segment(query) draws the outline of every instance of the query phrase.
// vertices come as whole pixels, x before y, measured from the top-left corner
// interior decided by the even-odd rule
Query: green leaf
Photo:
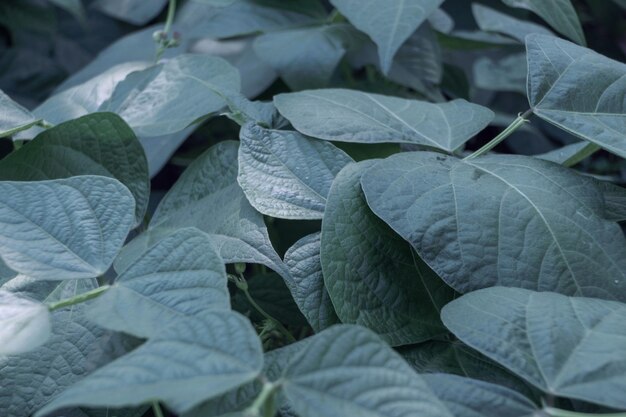
[[[94,300],[87,311],[87,318],[104,328],[129,333],[140,338],[151,338],[157,336],[165,326],[175,321],[188,316],[196,316],[206,311],[215,310],[230,310],[230,303],[225,268],[222,260],[215,251],[208,236],[197,229],[188,228],[180,230],[157,243],[120,274],[113,286],[102,295]]]
[[[85,319],[83,313],[84,305],[78,305],[51,312],[52,334],[45,344],[30,352],[0,358],[0,378],[2,385],[0,392],[0,408],[4,417],[29,417],[54,397],[93,371],[126,351],[124,340],[114,333],[99,328]],[[96,287],[95,280],[78,280],[64,281],[60,284],[41,281],[33,282],[29,279],[31,286],[37,291],[29,291],[31,296],[38,295],[37,300],[42,301],[48,297],[48,301],[67,298]],[[8,289],[10,281],[2,289]],[[54,294],[48,295],[55,286]],[[14,281],[24,281],[17,277]]]
[[[71,406],[114,407],[133,406],[160,400],[170,409],[179,414],[189,410],[204,400],[217,396],[253,380],[260,373],[263,362],[263,354],[259,339],[248,320],[237,313],[226,311],[214,311],[180,320],[164,329],[161,333],[130,353],[97,370],[81,381],[69,388],[35,414],[40,417],[52,411]]]
[[[153,0],[149,1],[139,0],[98,0],[92,3],[90,7],[94,8],[105,14],[120,20],[139,26],[144,25],[157,16],[161,11],[167,2],[167,0]]]
[[[538,411],[538,407],[528,399],[519,393],[508,388],[486,382],[458,376],[445,374],[432,374],[421,376],[434,393],[445,405],[451,416],[466,417],[526,417],[534,415]]]
[[[361,174],[375,163],[371,160],[349,165],[339,173],[331,188],[327,208],[322,223],[321,246],[321,262],[325,284],[338,316],[342,322],[362,325],[372,330],[393,346],[422,342],[446,332],[439,318],[440,308],[453,298],[454,292],[425,264],[413,252],[410,245],[393,231],[368,208],[360,184]]]
[[[10,136],[18,132],[29,128],[38,123],[40,119],[36,118],[32,113],[17,103],[10,99],[10,97],[0,90],[0,138]]]
[[[548,35],[554,35],[551,31],[540,25],[530,22],[514,18],[506,14],[477,3],[472,3],[472,11],[479,28],[484,31],[501,33],[511,37],[523,43],[527,35],[534,33],[538,33]],[[521,66],[525,69],[525,65]]]
[[[86,23],[86,15],[84,7],[81,0],[48,0],[57,7],[61,8],[71,14],[80,22],[84,24]]]
[[[568,167],[572,166],[599,150],[599,147],[593,143],[585,141],[579,141],[553,150],[539,155],[533,155],[537,158],[553,162]]]
[[[622,157],[626,157],[626,106],[622,98],[626,82],[626,65],[603,56],[590,50],[557,38],[539,35],[529,35],[526,44],[529,74],[528,79],[528,98],[534,114],[568,132],[580,137]]]
[[[626,220],[626,189],[611,183],[604,181],[599,181],[598,184],[603,193],[605,204],[605,218],[615,221],[622,221]]]
[[[330,80],[337,66],[347,51],[365,40],[363,36],[350,25],[346,24],[325,25],[267,33],[258,37],[254,43],[254,48],[259,57],[275,69],[281,76],[292,90],[300,90],[310,88],[318,88],[326,86]]]
[[[47,307],[36,301],[17,296],[8,291],[0,290],[0,356],[19,354],[30,351],[44,344],[48,339],[51,333],[51,323]]]
[[[426,383],[416,374],[404,360],[372,332],[358,326],[336,325],[312,337],[311,341],[293,357],[283,372],[283,391],[287,399],[298,415],[305,417],[343,417],[347,416],[380,417],[411,416],[450,416],[445,407],[433,394]]]
[[[108,113],[96,113],[64,123],[42,132],[34,139],[0,161],[0,180],[31,181],[65,178],[80,175],[100,175],[114,178],[123,183],[132,193],[136,203],[135,212],[135,225],[141,223],[147,207],[150,189],[147,162],[141,145],[130,128],[116,115]]]
[[[427,146],[452,152],[489,124],[495,115],[489,109],[461,100],[438,104],[343,89],[324,89],[276,95],[274,99],[275,106],[293,125],[301,133],[322,139],[349,142],[378,143],[384,142],[409,143]]]
[[[331,0],[331,4],[337,8],[342,15],[346,16],[355,27],[369,35],[378,46],[380,62],[384,73],[388,73],[391,67],[394,56],[400,47],[411,35],[441,4],[444,0]]]
[[[295,301],[315,332],[318,332],[334,324],[340,323],[325,286],[320,258],[320,232],[306,236],[299,240],[285,252],[284,260],[294,281],[295,291],[293,295]]]
[[[398,233],[410,242],[423,259],[450,285],[461,293],[496,285],[520,287],[573,295],[626,300],[626,242],[619,225],[604,218],[605,206],[602,192],[595,181],[555,164],[529,157],[508,155],[489,155],[465,161],[435,153],[415,152],[391,156],[368,170],[361,180],[369,206]]]
[[[334,177],[344,166],[353,161],[348,155],[330,143],[307,138],[296,132],[273,130],[269,130],[249,123],[240,131],[239,164],[238,181],[251,204],[262,213],[273,217],[291,219],[322,219],[328,193]]]
[[[479,88],[492,91],[508,91],[526,94],[526,81],[527,77],[526,58],[526,54],[512,54],[495,61],[487,57],[478,58],[473,64],[474,83]]]
[[[135,206],[133,197],[126,187],[114,179],[100,176],[80,176],[67,179],[33,182],[0,182],[0,255],[9,267],[33,278],[49,280],[58,280],[96,277],[106,272],[122,245],[134,221]]]
[[[586,45],[585,37],[579,20],[575,10],[570,0],[554,0],[550,1],[538,0],[502,0],[504,4],[512,7],[524,9],[531,11],[539,16],[558,32],[573,40],[579,44]]]
[[[130,74],[117,85],[110,98],[100,106],[99,111],[109,111],[117,113],[131,126],[138,136],[160,136],[177,132],[194,123],[197,119],[222,109],[226,105],[223,94],[239,92],[240,80],[237,70],[221,58],[204,55],[181,55],[161,64]]]
[[[626,399],[623,394],[626,389],[626,381],[623,377],[626,370],[626,330],[623,324],[626,319],[626,306],[621,303],[589,298],[574,298],[552,293],[498,287],[480,290],[464,296],[446,306],[442,312],[442,318],[447,327],[462,341],[498,362],[550,395],[579,399],[619,409],[626,409]]]

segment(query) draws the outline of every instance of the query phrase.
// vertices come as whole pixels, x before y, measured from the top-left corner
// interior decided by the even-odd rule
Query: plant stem
[[[532,113],[532,109],[530,109],[525,112],[521,114],[503,131],[485,145],[468,156],[464,160],[472,159],[482,155],[486,153],[492,149],[509,136],[516,130],[526,122]]]
[[[158,62],[167,48],[169,47],[168,45],[170,38],[170,34],[171,28],[173,24],[174,19],[176,10],[176,0],[169,0],[168,11],[164,28],[162,32],[165,35],[160,40],[158,44],[156,54],[155,61]]]
[[[62,308],[70,306],[84,302],[97,297],[108,290],[111,287],[108,285],[104,285],[90,291],[77,295],[73,297],[56,302],[48,304],[49,311],[53,311]]]
[[[267,381],[263,383],[263,387],[261,391],[254,401],[244,412],[244,416],[259,417],[273,417],[274,413],[272,411],[268,412],[266,410],[274,410],[274,407],[268,405],[267,403],[272,397],[279,388],[281,384],[280,381],[274,383]]]
[[[155,417],[164,417],[163,411],[162,410],[158,402],[159,401],[156,401],[152,402],[152,407],[153,413]]]
[[[542,409],[546,414],[552,417],[626,417],[626,413],[621,413],[599,414],[591,414],[564,410],[547,406]]]

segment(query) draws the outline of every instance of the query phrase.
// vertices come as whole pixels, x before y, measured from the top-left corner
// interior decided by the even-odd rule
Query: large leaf
[[[28,128],[38,123],[40,121],[34,115],[17,103],[13,101],[10,97],[0,90],[0,138],[13,135],[15,133]]]
[[[517,19],[493,9],[475,2],[472,6],[472,11],[475,19],[480,29],[484,31],[501,33],[509,36],[523,43],[527,35],[534,33],[539,33],[549,35],[554,35],[551,31],[540,25],[530,22]]]
[[[331,0],[332,4],[358,29],[368,34],[377,45],[382,68],[384,73],[388,73],[391,67],[394,56],[400,47],[411,35],[441,4],[444,0]]]
[[[122,339],[113,333],[99,328],[85,319],[83,313],[84,305],[78,305],[68,308],[51,312],[52,335],[44,345],[32,351],[13,356],[0,358],[0,408],[4,417],[29,417],[47,402],[70,386],[98,368],[123,353],[126,349]],[[31,296],[37,295],[38,301],[55,301],[59,298],[64,299],[94,288],[95,280],[63,281],[52,294],[48,295],[57,285],[50,286],[45,281],[30,282],[32,289],[28,291]],[[7,290],[11,287],[21,293],[26,288],[10,281],[2,287]],[[22,280],[18,278],[12,281]]]
[[[552,395],[584,400],[620,409],[626,409],[626,399],[623,394],[626,389],[626,329],[624,325],[626,318],[626,304],[590,298],[574,298],[552,293],[539,293],[524,289],[496,287],[480,290],[464,296],[443,308],[442,317],[447,327],[464,342],[485,354],[544,391]]]
[[[137,0],[97,0],[90,6],[108,15],[113,17],[135,25],[144,25],[157,16],[166,4],[168,0],[153,0],[149,1]]]
[[[307,319],[314,331],[318,332],[334,324],[340,323],[325,286],[320,258],[320,232],[303,237],[285,252],[284,260],[294,281],[295,290],[293,297],[303,314]]]
[[[328,193],[334,177],[344,166],[353,161],[348,155],[330,143],[307,138],[297,132],[270,130],[249,123],[241,129],[240,137],[238,181],[251,204],[262,213],[274,217],[290,219],[322,219]]]
[[[133,197],[126,187],[114,179],[100,176],[80,176],[67,179],[33,182],[0,182],[0,255],[10,268],[33,278],[55,280],[97,277],[107,271],[122,245],[134,221],[135,206]]]
[[[87,317],[104,328],[126,332],[142,338],[156,337],[168,324],[187,316],[195,316],[209,310],[228,310],[230,305],[225,268],[222,260],[215,251],[208,236],[196,228],[182,229],[162,240],[152,247],[124,271],[120,275],[113,286],[91,304],[87,312]]]
[[[489,124],[494,116],[493,112],[481,106],[459,100],[438,104],[343,89],[323,89],[276,95],[273,101],[279,110],[293,125],[301,133],[322,139],[349,142],[378,143],[384,142],[409,143],[433,147],[451,152],[462,146],[465,142]]]
[[[622,157],[626,157],[626,105],[623,99],[623,92],[626,87],[626,65],[569,42],[553,37],[538,35],[530,35],[526,42],[528,65],[528,97],[534,113],[543,119],[567,131]]]
[[[292,90],[300,90],[310,88],[319,88],[327,85],[340,61],[348,49],[350,49],[364,40],[362,36],[349,24],[337,24],[329,25],[325,25],[267,33],[258,37],[254,44],[254,48],[259,57],[273,67],[281,76]]]
[[[17,296],[8,291],[0,290],[0,357],[14,354],[18,354],[32,350],[40,346],[46,342],[50,335],[51,331],[51,325],[47,307],[36,301]]]
[[[371,160],[349,165],[339,173],[331,188],[327,208],[322,223],[321,246],[321,262],[325,284],[338,316],[342,322],[362,325],[371,329],[392,345],[402,345],[421,342],[446,332],[439,318],[440,308],[453,298],[454,292],[425,264],[414,253],[410,245],[393,231],[368,208],[360,184],[361,174],[375,163]]]
[[[225,106],[223,94],[238,92],[240,88],[240,80],[237,70],[221,58],[202,55],[182,55],[163,63],[131,74],[117,85],[110,99],[100,106],[100,111],[111,111],[117,113],[131,126],[138,136],[158,136],[174,133],[183,129],[205,115],[218,111]]]
[[[502,92],[506,91],[517,92],[522,94],[526,94],[526,81],[527,77],[526,58],[525,54],[512,54],[495,61],[487,57],[481,57],[474,62],[473,68],[474,82],[477,87],[488,90]]]
[[[303,417],[337,417],[354,416],[373,417],[420,416],[451,416],[445,410],[445,406],[435,397],[426,384],[410,367],[404,360],[372,332],[358,326],[338,325],[330,328],[313,337],[311,341],[292,358],[289,364],[283,371],[283,388],[286,398],[297,413]]]
[[[63,123],[41,133],[34,139],[0,161],[0,180],[31,181],[65,178],[80,175],[98,175],[112,177],[123,183],[132,193],[136,203],[135,210],[135,226],[141,222],[147,207],[150,188],[146,158],[142,148],[131,129],[118,116],[108,113],[96,113]]]
[[[183,319],[161,331],[161,333],[130,353],[97,370],[86,378],[66,390],[38,412],[35,416],[43,416],[52,411],[70,406],[113,407],[133,406],[160,400],[177,413],[185,412],[205,400],[219,395],[253,380],[260,373],[263,362],[263,354],[259,339],[249,321],[237,313],[226,311],[214,311]]]
[[[435,153],[415,152],[391,156],[366,172],[361,182],[370,207],[398,233],[410,242],[423,259],[451,286],[461,293],[495,285],[519,287],[626,301],[626,241],[618,224],[604,219],[605,207],[602,192],[595,181],[555,164],[529,157],[506,155],[491,155],[465,161]]]
[[[551,25],[555,30],[582,45],[586,43],[584,34],[579,20],[575,10],[570,0],[553,0],[549,1],[541,0],[501,0],[507,5],[513,7],[529,10],[538,15]]]

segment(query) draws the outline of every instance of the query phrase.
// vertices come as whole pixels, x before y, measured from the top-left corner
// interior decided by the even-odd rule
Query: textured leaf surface
[[[534,113],[543,119],[567,131],[622,157],[626,157],[626,104],[623,99],[623,93],[626,86],[626,65],[564,40],[553,37],[538,35],[530,35],[526,42],[528,65],[528,97]]]
[[[554,35],[551,31],[540,25],[530,22],[514,18],[506,14],[482,5],[478,3],[472,3],[472,10],[475,20],[481,30],[489,32],[495,32],[507,35],[523,43],[527,35],[534,33],[538,33],[548,35]]]
[[[513,7],[529,10],[541,17],[557,31],[578,43],[585,46],[585,37],[581,25],[575,10],[570,0],[554,0],[550,1],[538,0],[502,0],[504,4]]]
[[[544,391],[553,395],[584,400],[620,409],[626,408],[626,400],[623,394],[626,389],[626,329],[624,325],[626,318],[626,306],[621,303],[589,298],[574,298],[552,293],[541,293],[515,288],[496,287],[477,291],[466,295],[443,308],[442,317],[447,327],[464,342],[485,354]]]
[[[381,417],[420,416],[429,417],[451,417],[444,404],[440,402],[420,376],[414,372],[404,360],[372,332],[358,326],[338,325],[330,328],[313,337],[309,343],[293,357],[283,372],[283,388],[285,396],[298,415],[309,417],[343,417],[348,416]]]
[[[13,135],[15,133],[22,130],[27,129],[35,124],[39,121],[34,115],[17,103],[13,101],[10,97],[0,90],[0,138]]]
[[[371,329],[392,345],[402,345],[421,342],[446,332],[439,319],[440,308],[453,298],[454,292],[426,265],[414,253],[409,243],[401,238],[370,210],[361,189],[360,181],[362,173],[373,165],[375,161],[364,161],[346,167],[340,172],[332,186],[325,215],[322,223],[321,246],[321,262],[325,284],[338,316],[342,322],[362,325]]]
[[[42,416],[52,411],[70,406],[117,407],[138,405],[159,399],[177,413],[185,412],[205,400],[219,395],[254,379],[261,371],[263,360],[262,348],[256,333],[247,319],[237,313],[224,311],[204,313],[193,318],[186,318],[169,327],[137,349],[101,368],[65,391],[35,415]]]
[[[132,193],[136,203],[135,212],[135,226],[141,222],[147,207],[150,187],[146,157],[141,146],[133,132],[119,116],[109,113],[95,113],[64,123],[42,132],[34,139],[0,161],[0,180],[37,181],[64,178],[81,175],[98,175],[112,177],[123,183]]]
[[[187,316],[195,316],[209,310],[228,310],[230,305],[225,268],[222,260],[215,251],[208,236],[197,229],[189,228],[180,230],[160,241],[146,252],[120,275],[113,286],[91,304],[87,313],[88,318],[103,327],[132,334],[142,338],[150,338],[156,336],[170,323]]]
[[[320,259],[320,233],[314,233],[300,239],[289,248],[285,254],[285,262],[294,281],[295,291],[293,295],[295,301],[313,329],[318,332],[334,324],[339,323],[339,319],[324,285],[324,276],[322,272],[322,265]]]
[[[618,224],[604,219],[605,208],[603,196],[595,181],[560,166],[530,157],[502,155],[490,155],[465,161],[429,152],[416,152],[395,155],[377,164],[363,175],[362,185],[370,207],[398,233],[410,242],[423,259],[451,286],[461,293],[495,285],[510,286],[609,299],[626,300],[626,242]]]
[[[240,136],[238,181],[251,204],[262,213],[274,217],[290,219],[321,219],[330,187],[335,176],[344,166],[353,161],[348,155],[330,143],[307,138],[296,132],[273,130],[268,130],[252,124],[248,124],[242,128]]]
[[[47,307],[38,302],[17,296],[10,292],[6,291],[0,290],[0,356],[18,354],[32,350],[40,346],[46,342],[50,335],[51,331],[51,326],[50,319]]]
[[[80,176],[67,179],[33,182],[0,182],[0,254],[8,266],[16,271],[34,278],[50,280],[88,278],[99,276],[107,270],[120,249],[134,221],[134,199],[129,190],[115,179],[99,176]]]
[[[385,73],[389,72],[394,56],[400,47],[411,35],[441,4],[444,0],[331,0],[331,4],[337,8],[342,15],[346,16],[351,23],[358,29],[368,34],[377,45],[382,68]]]
[[[163,63],[131,74],[116,86],[110,99],[100,106],[99,111],[109,111],[117,113],[131,126],[138,136],[160,136],[180,131],[201,117],[219,110],[225,106],[222,94],[226,92],[238,92],[240,88],[240,79],[237,70],[221,58],[204,55],[181,55]]]
[[[293,125],[301,133],[322,139],[349,142],[378,143],[384,142],[411,143],[452,151],[456,149],[489,124],[494,115],[491,111],[481,106],[459,100],[438,104],[343,89],[325,89],[275,95],[274,102],[278,109]]]

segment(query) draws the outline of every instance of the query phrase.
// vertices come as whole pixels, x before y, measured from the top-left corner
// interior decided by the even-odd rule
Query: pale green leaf
[[[11,292],[0,290],[0,357],[8,355],[19,354],[30,351],[44,344],[50,336],[51,332],[51,323],[47,307],[36,301],[17,296]]]
[[[29,128],[38,123],[40,119],[36,118],[32,113],[17,103],[13,101],[10,97],[0,90],[0,138],[13,135],[15,133]]]
[[[446,306],[441,313],[447,327],[465,343],[493,359],[545,392],[554,396],[580,399],[619,409],[626,409],[626,399],[623,394],[626,389],[626,330],[623,325],[626,320],[626,306],[621,303],[597,299],[569,297],[554,293],[538,292],[516,288],[505,288],[498,287],[480,290],[466,295]]]
[[[97,277],[107,271],[120,249],[134,221],[135,204],[131,192],[115,179],[99,176],[80,176],[67,179],[33,182],[0,182],[0,255],[9,267],[32,278],[55,280]]]
[[[475,20],[481,30],[489,32],[495,32],[509,36],[523,43],[527,35],[534,33],[538,33],[548,35],[554,35],[551,31],[540,25],[530,22],[518,19],[485,6],[478,3],[472,3],[472,10]]]
[[[17,151],[10,154],[0,161],[0,180],[31,181],[66,178],[81,175],[100,175],[114,178],[123,183],[132,193],[136,203],[135,212],[135,226],[142,221],[147,207],[150,187],[146,157],[140,144],[131,129],[116,114],[96,113],[66,122],[42,132],[33,140],[28,142]]]
[[[94,300],[87,311],[87,317],[102,327],[131,334],[143,338],[155,337],[170,323],[188,316],[195,316],[210,310],[229,310],[230,304],[226,274],[223,262],[213,247],[209,238],[196,228],[181,229],[159,242],[144,253],[117,278],[115,284],[101,296]]]
[[[344,166],[353,161],[348,155],[330,143],[307,138],[297,132],[270,130],[249,123],[240,131],[239,164],[238,181],[251,204],[262,213],[273,217],[291,219],[322,219],[328,193],[334,177]]]
[[[529,10],[541,17],[553,28],[560,33],[582,45],[586,43],[584,34],[579,20],[575,10],[570,0],[502,0],[504,4],[513,7]]]
[[[89,6],[105,14],[120,20],[136,25],[144,25],[157,16],[161,11],[167,2],[167,0],[152,0],[148,1],[142,0],[97,0]]]
[[[330,0],[332,4],[358,29],[369,35],[378,46],[380,62],[384,73],[388,73],[391,67],[394,56],[400,47],[427,18],[439,8],[443,0]]]
[[[526,54],[512,54],[496,61],[487,57],[478,58],[474,63],[473,68],[474,82],[477,88],[493,91],[508,91],[526,94],[526,81],[527,77],[526,58]]]
[[[526,43],[528,62],[528,98],[534,114],[568,132],[580,137],[622,157],[626,157],[626,104],[623,99],[626,82],[626,65],[603,56],[593,51],[558,38],[540,35],[529,35]]]
[[[567,167],[571,167],[592,154],[599,150],[599,148],[596,144],[584,141],[576,142],[539,155],[533,155],[538,158],[556,163]]]
[[[573,295],[626,300],[626,241],[618,224],[605,219],[605,205],[602,192],[594,179],[582,176],[567,168],[531,157],[508,155],[489,155],[465,161],[439,154],[426,152],[414,152],[391,156],[366,172],[361,180],[369,206],[398,233],[410,242],[423,259],[450,285],[461,293],[496,285],[520,287]]]
[[[495,115],[489,109],[461,100],[438,104],[343,89],[323,89],[275,95],[274,102],[279,111],[303,134],[327,140],[350,142],[377,143],[386,142],[419,144],[452,152],[489,124]]]
[[[334,324],[340,323],[325,286],[320,258],[320,232],[303,237],[285,252],[284,262],[287,266],[294,281],[295,290],[293,296],[301,311],[307,319],[314,331],[318,332]]]
[[[325,284],[338,316],[342,322],[362,325],[379,334],[385,341],[395,346],[421,342],[446,332],[439,318],[439,309],[454,297],[454,293],[413,251],[409,243],[402,239],[369,209],[360,185],[361,174],[375,163],[371,160],[345,166],[333,183],[322,223],[321,244],[321,262]]]
[[[130,353],[97,370],[81,381],[69,388],[35,414],[41,417],[52,411],[72,406],[115,407],[135,406],[160,400],[170,409],[179,414],[189,410],[203,401],[222,394],[251,381],[260,373],[263,362],[263,351],[256,333],[248,320],[237,313],[226,311],[214,311],[181,320],[162,330],[158,335]]]

